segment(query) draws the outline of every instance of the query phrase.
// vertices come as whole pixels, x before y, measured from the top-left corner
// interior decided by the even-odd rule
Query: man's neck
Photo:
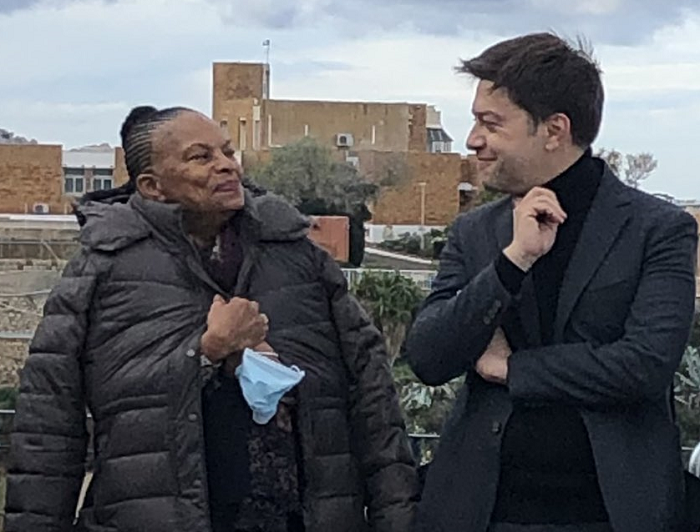
[[[554,160],[542,174],[542,178],[538,185],[539,186],[545,185],[563,173],[574,165],[584,154],[586,150],[576,147],[572,147],[561,154],[561,156]]]

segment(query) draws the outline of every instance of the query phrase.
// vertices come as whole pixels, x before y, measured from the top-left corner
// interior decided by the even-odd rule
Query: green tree
[[[309,138],[274,150],[269,163],[252,168],[248,177],[252,179],[252,185],[260,187],[285,197],[303,213],[309,215],[339,215],[348,216],[350,224],[350,252],[349,263],[357,267],[362,263],[364,252],[364,223],[372,217],[367,204],[377,197],[379,187],[358,173],[357,169],[351,164],[334,160],[330,149]]]
[[[0,387],[0,410],[11,410],[15,408],[16,401],[18,393],[18,388],[9,386]]]
[[[682,446],[693,447],[700,442],[700,352],[695,346],[688,346],[679,369],[676,374],[675,388],[676,410],[678,423],[680,428]]]
[[[353,290],[370,315],[377,326],[383,331],[392,362],[392,369],[401,405],[409,432],[422,434],[429,433],[439,433],[454,403],[455,398],[463,379],[459,379],[438,387],[426,386],[417,379],[405,360],[400,357],[401,348],[408,328],[418,307],[425,295],[412,280],[395,272],[368,272],[353,286]],[[425,441],[421,451],[423,460],[431,460],[436,441]]]
[[[432,229],[427,233],[422,235],[418,234],[404,233],[392,240],[386,240],[378,244],[377,247],[390,251],[439,260],[439,255],[446,242],[449,226],[442,230],[438,229]]]
[[[415,311],[424,297],[424,293],[413,280],[396,272],[374,272],[368,269],[352,288],[355,294],[371,316],[375,325],[381,330],[386,340],[388,350],[392,363],[398,357],[407,329],[411,322]]]
[[[423,433],[439,433],[454,403],[457,394],[463,383],[463,377],[440,386],[432,387],[425,385],[418,380],[404,359],[398,359],[394,365],[393,372],[403,411],[407,421],[407,426],[410,432]]]
[[[330,149],[309,138],[305,138],[297,142],[274,150],[270,162],[252,169],[250,176],[256,184],[284,197],[307,214],[329,214],[334,212],[354,214],[362,212],[367,203],[375,198],[378,192],[378,186],[362,176],[352,164],[334,161]]]

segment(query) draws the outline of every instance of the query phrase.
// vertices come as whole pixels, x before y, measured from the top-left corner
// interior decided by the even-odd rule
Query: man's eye
[[[203,160],[208,158],[208,155],[209,154],[201,152],[203,153],[197,153],[193,154],[190,156],[190,160]]]

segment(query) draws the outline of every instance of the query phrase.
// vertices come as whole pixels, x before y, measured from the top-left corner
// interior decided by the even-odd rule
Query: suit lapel
[[[565,273],[560,291],[556,315],[553,343],[561,343],[564,329],[579,298],[604,260],[629,218],[629,213],[626,207],[629,203],[628,190],[606,166],[598,191],[585,221],[577,244]]]

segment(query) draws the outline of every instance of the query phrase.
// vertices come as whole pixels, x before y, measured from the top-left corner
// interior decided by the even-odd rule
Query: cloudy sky
[[[469,111],[473,85],[452,71],[459,58],[472,56],[500,39],[525,32],[553,30],[564,36],[586,35],[593,43],[604,72],[607,100],[604,124],[597,145],[630,153],[653,152],[660,167],[643,187],[651,191],[668,193],[683,199],[700,199],[700,181],[696,177],[696,155],[700,147],[700,0],[263,0],[0,0],[0,126],[23,136],[72,147],[103,142],[117,143],[120,123],[132,105],[187,105],[210,113],[212,61],[262,61],[262,40],[271,39],[272,98],[427,102],[434,104],[443,112],[443,123],[460,149],[472,122]]]

